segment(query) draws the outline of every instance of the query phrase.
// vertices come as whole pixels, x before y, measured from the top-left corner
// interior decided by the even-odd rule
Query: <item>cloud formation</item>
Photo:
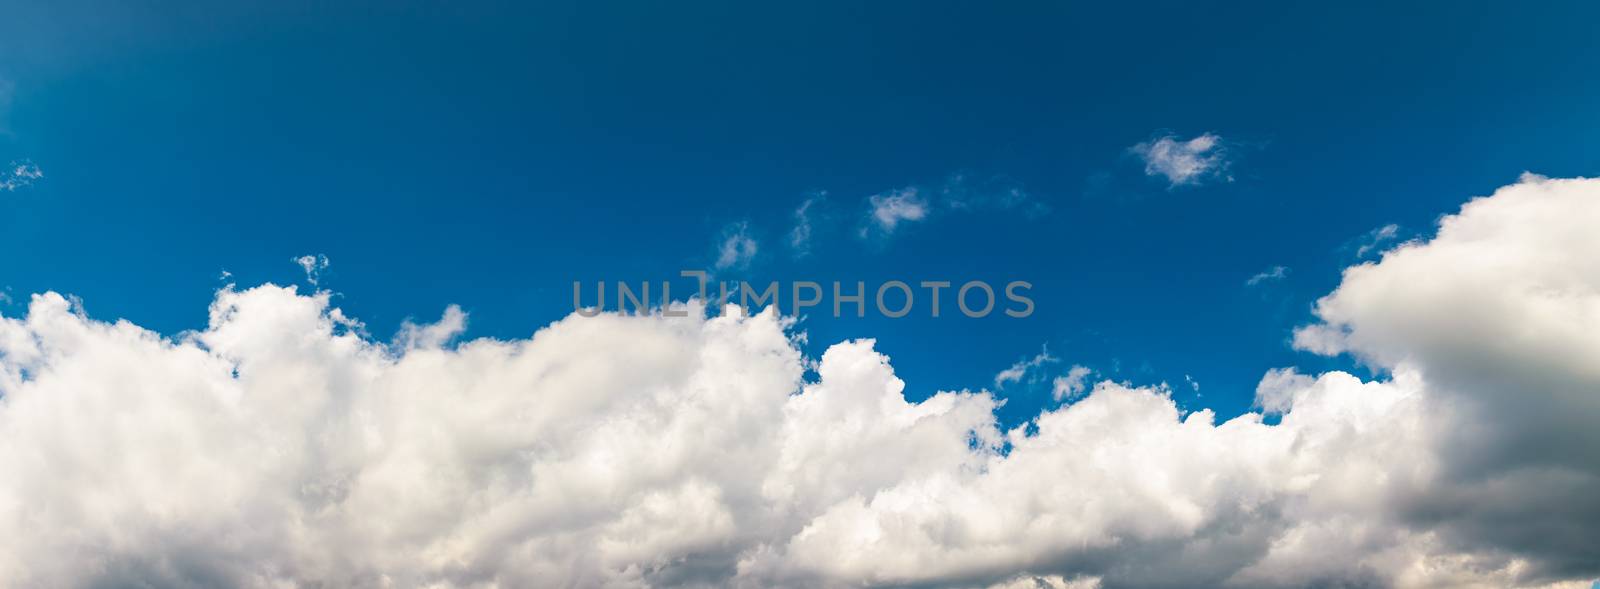
[[[945,208],[953,211],[1010,210],[1019,210],[1029,218],[1050,212],[1050,206],[1035,198],[1013,179],[1002,175],[976,179],[966,173],[957,173],[950,176],[939,189],[939,199]]]
[[[815,227],[815,218],[818,214],[817,209],[825,197],[825,193],[818,193],[806,198],[792,213],[794,223],[788,235],[788,243],[792,252],[795,257],[804,257],[810,255]]]
[[[42,171],[36,164],[28,160],[17,160],[9,163],[0,173],[0,191],[12,191],[30,186],[36,181],[44,177]]]
[[[322,272],[326,270],[330,265],[330,261],[326,255],[320,254],[313,255],[304,255],[291,259],[295,264],[302,268],[307,282],[313,286],[317,286],[321,277]]]
[[[993,380],[994,387],[999,390],[1008,384],[1019,382],[1031,372],[1037,373],[1045,364],[1058,363],[1059,359],[1051,355],[1046,345],[1039,354],[1030,359],[1025,358],[1020,360],[1006,369],[996,374]],[[1033,380],[1040,378],[1036,373]]]
[[[1389,224],[1372,230],[1357,241],[1356,246],[1356,258],[1366,258],[1371,253],[1380,252],[1384,246],[1398,238],[1400,227],[1396,224]]]
[[[750,234],[748,223],[740,222],[725,228],[717,249],[717,258],[714,263],[715,269],[722,270],[733,268],[746,268],[758,252],[758,243]]]
[[[1008,432],[996,428],[996,400],[986,392],[941,392],[915,404],[871,339],[837,343],[816,360],[813,380],[783,318],[770,313],[709,317],[693,302],[687,316],[568,316],[525,339],[452,342],[466,325],[458,308],[431,326],[409,326],[393,344],[374,343],[329,303],[331,295],[269,285],[217,293],[206,329],[168,339],[129,323],[92,321],[56,293],[33,296],[26,317],[0,319],[0,535],[25,539],[0,552],[0,581],[16,586],[652,586],[831,587],[917,584],[938,587],[1582,587],[1600,572],[1600,429],[1600,272],[1599,181],[1527,179],[1444,218],[1437,234],[1350,269],[1294,341],[1305,350],[1354,354],[1383,372],[1380,379],[1276,370],[1262,379],[1255,412],[1220,423],[1212,412],[1180,410],[1167,389],[1106,382]]]
[[[1052,397],[1058,401],[1075,396],[1085,391],[1088,385],[1088,379],[1094,372],[1090,369],[1081,365],[1074,365],[1069,368],[1067,373],[1056,377],[1052,381]]]
[[[1232,180],[1226,173],[1230,165],[1220,137],[1210,133],[1206,133],[1186,140],[1170,134],[1134,145],[1129,150],[1143,160],[1145,174],[1149,176],[1162,176],[1169,184],[1169,188],[1190,185],[1197,185],[1212,179]]]
[[[869,196],[866,224],[861,231],[863,238],[872,234],[891,235],[903,224],[920,221],[929,215],[930,209],[927,200],[920,195],[917,187],[905,188]]]
[[[1290,271],[1289,267],[1278,265],[1261,272],[1254,275],[1246,281],[1246,286],[1256,286],[1263,283],[1279,281],[1287,277]]]
[[[1050,206],[1027,192],[1020,183],[1004,175],[998,175],[975,178],[966,173],[954,173],[940,183],[923,186],[909,186],[867,197],[865,215],[858,233],[860,237],[890,237],[900,227],[909,223],[926,221],[937,215],[999,211],[1016,211],[1029,218],[1034,218],[1051,212]],[[813,201],[808,200],[802,207],[802,211]]]

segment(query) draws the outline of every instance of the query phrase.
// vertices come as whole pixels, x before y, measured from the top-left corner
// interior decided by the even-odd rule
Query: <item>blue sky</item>
[[[749,280],[1030,280],[1038,311],[1028,319],[806,318],[812,353],[844,338],[875,337],[916,399],[939,389],[990,387],[997,372],[1048,347],[1058,373],[1078,363],[1116,380],[1171,383],[1182,406],[1244,412],[1265,369],[1293,365],[1312,370],[1345,364],[1291,350],[1290,330],[1311,320],[1310,303],[1333,289],[1371,231],[1395,224],[1395,240],[1429,234],[1436,218],[1530,170],[1552,176],[1594,175],[1600,158],[1600,52],[1591,33],[1600,8],[1572,2],[1550,13],[1508,5],[1318,6],[1162,3],[1123,8],[911,2],[760,7],[739,3],[498,6],[391,3],[333,8],[289,3],[119,6],[66,2],[10,5],[0,31],[0,160],[36,164],[44,177],[0,195],[0,283],[16,299],[48,289],[81,297],[92,317],[125,318],[168,334],[201,327],[223,270],[238,284],[305,283],[291,257],[324,253],[332,262],[319,285],[340,294],[335,302],[381,336],[457,303],[472,315],[468,336],[522,337],[569,312],[571,280],[667,280],[684,268],[711,268],[728,228],[743,223],[758,249],[748,265],[724,273]],[[958,176],[975,186],[1020,188],[1027,205],[935,211],[883,238],[860,238],[871,197],[910,187],[932,196]],[[1182,187],[1149,173],[1133,146],[1168,136],[1184,140],[1208,133],[1220,138],[1227,170]],[[799,205],[822,194],[810,255],[796,260],[786,245]],[[1051,403],[1048,386],[1007,388],[1002,418],[1018,420]],[[1284,276],[1246,283],[1280,265]]]

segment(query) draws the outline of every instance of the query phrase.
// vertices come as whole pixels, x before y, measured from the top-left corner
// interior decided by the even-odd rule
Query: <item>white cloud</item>
[[[467,324],[467,315],[458,305],[449,305],[438,322],[431,324],[419,325],[407,320],[403,322],[395,339],[396,345],[405,350],[431,348],[439,348],[465,332]]]
[[[1031,358],[1022,359],[1006,369],[996,374],[993,380],[994,388],[999,389],[1003,388],[1006,384],[1019,382],[1031,371],[1035,371],[1046,364],[1056,362],[1060,359],[1052,357],[1045,346],[1039,354]]]
[[[1231,180],[1226,174],[1230,164],[1219,136],[1208,133],[1189,139],[1183,140],[1174,135],[1164,135],[1135,145],[1129,149],[1144,161],[1146,175],[1164,177],[1171,187],[1199,184],[1207,180],[1216,178]]]
[[[943,206],[953,211],[1002,210],[1020,210],[1029,218],[1050,212],[1050,206],[1036,199],[1019,183],[1004,175],[991,176],[986,179],[973,180],[968,174],[958,173],[950,176],[938,190],[937,194]]]
[[[1396,239],[1399,233],[1399,226],[1395,224],[1389,224],[1370,231],[1358,241],[1356,254],[1357,258],[1365,258],[1370,253],[1380,251],[1383,246]]]
[[[1292,406],[1293,396],[1299,392],[1308,390],[1315,385],[1315,378],[1300,374],[1295,368],[1269,369],[1258,384],[1255,393],[1256,405],[1268,414],[1284,414]]]
[[[12,191],[30,186],[36,181],[44,177],[42,171],[36,164],[28,160],[17,160],[9,163],[7,167],[0,171],[0,191]]]
[[[526,339],[447,342],[463,328],[459,311],[386,346],[348,328],[327,294],[270,286],[218,292],[207,328],[172,340],[130,324],[89,320],[56,294],[34,296],[26,317],[0,321],[0,538],[27,538],[0,551],[0,581],[16,586],[563,586],[1306,587],[1310,586],[1509,587],[1575,583],[1598,576],[1600,401],[1600,233],[1600,180],[1545,180],[1508,187],[1444,220],[1437,236],[1346,271],[1342,285],[1317,306],[1327,350],[1355,353],[1387,376],[1368,382],[1346,373],[1270,372],[1258,389],[1258,405],[1280,417],[1275,424],[1253,412],[1218,424],[1212,412],[1180,410],[1166,388],[1099,382],[1085,395],[1005,432],[995,427],[996,400],[986,393],[939,392],[915,403],[871,340],[837,343],[816,362],[814,382],[779,316],[569,316]]]
[[[747,267],[758,252],[758,244],[749,232],[748,223],[740,222],[725,228],[717,249],[717,258],[713,266],[718,270]]]
[[[863,238],[875,231],[883,235],[891,234],[904,223],[924,220],[929,214],[929,207],[927,201],[919,195],[918,189],[914,187],[905,188],[871,196],[868,200],[867,224],[862,230]]]
[[[816,210],[820,203],[825,197],[825,193],[819,193],[805,199],[793,212],[794,224],[788,236],[789,246],[796,257],[803,257],[810,254],[814,229],[814,218],[817,214]]]
[[[962,172],[949,176],[943,183],[921,186],[910,186],[870,196],[866,199],[866,210],[857,235],[863,238],[891,236],[905,224],[927,221],[935,216],[986,211],[1016,211],[1031,219],[1050,212],[1050,206],[1027,192],[1021,184],[1001,174],[975,180]],[[808,199],[796,215],[801,219],[792,235],[809,237],[812,229],[805,216],[815,199]]]
[[[1055,377],[1052,382],[1052,395],[1055,400],[1059,401],[1066,398],[1074,397],[1086,390],[1088,377],[1092,375],[1092,369],[1079,365],[1074,365],[1063,375]]]
[[[326,270],[330,264],[328,257],[322,254],[316,254],[314,255],[304,255],[291,259],[295,264],[301,267],[305,274],[307,282],[313,286],[317,286],[319,282],[322,272]]]
[[[1246,283],[1249,286],[1255,286],[1263,283],[1280,281],[1288,276],[1290,269],[1284,266],[1274,266],[1249,278]]]

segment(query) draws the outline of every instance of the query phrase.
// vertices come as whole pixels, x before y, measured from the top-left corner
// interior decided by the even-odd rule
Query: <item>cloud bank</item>
[[[522,340],[448,343],[467,323],[457,308],[433,326],[409,325],[393,344],[373,342],[332,306],[328,295],[269,285],[218,292],[205,330],[168,339],[129,323],[90,320],[58,294],[35,295],[25,317],[0,319],[0,535],[25,539],[0,552],[0,579],[14,586],[831,587],[901,585],[944,587],[1582,587],[1600,568],[1600,310],[1600,181],[1526,178],[1443,219],[1436,238],[1410,242],[1349,270],[1294,341],[1306,351],[1353,354],[1381,371],[1377,379],[1276,369],[1261,380],[1257,412],[1219,423],[1210,411],[1182,412],[1165,389],[1104,382],[1008,432],[995,427],[996,399],[983,392],[942,392],[915,404],[871,340],[839,342],[817,359],[813,381],[783,319],[773,314],[567,317]]]

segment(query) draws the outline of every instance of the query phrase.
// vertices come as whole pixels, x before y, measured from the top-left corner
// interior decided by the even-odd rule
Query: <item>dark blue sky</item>
[[[1038,311],[1030,318],[806,319],[813,354],[843,338],[875,336],[917,398],[936,390],[985,387],[998,371],[1048,345],[1060,372],[1073,363],[1140,384],[1169,381],[1183,406],[1241,413],[1265,369],[1294,364],[1313,371],[1329,362],[1288,348],[1290,329],[1309,320],[1310,303],[1333,287],[1365,234],[1392,222],[1402,238],[1429,233],[1435,218],[1530,171],[1563,176],[1600,174],[1600,47],[1594,35],[1600,7],[1579,2],[1526,5],[1407,4],[1149,3],[1108,9],[1062,3],[581,3],[514,7],[472,3],[354,5],[64,2],[7,4],[0,27],[1,161],[33,161],[46,175],[32,186],[0,193],[0,283],[17,299],[48,289],[81,296],[92,317],[126,319],[167,334],[199,327],[223,269],[240,285],[304,282],[290,257],[319,252],[333,261],[321,285],[340,294],[335,302],[385,338],[406,317],[430,320],[452,302],[471,312],[470,336],[523,336],[570,311],[571,280],[669,280],[682,268],[709,268],[725,228],[744,221],[760,249],[748,267],[724,275],[753,280],[1031,280]],[[954,175],[1021,189],[1047,214],[1000,207],[936,214],[880,240],[857,236],[869,196],[916,185],[929,195]],[[1185,139],[1205,132],[1224,139],[1231,178],[1174,188],[1146,171],[1129,147],[1168,133]],[[794,260],[784,245],[797,205],[819,191],[826,194],[810,257]],[[1046,388],[1008,387],[1007,417],[1031,415],[1050,398]],[[1281,264],[1286,278],[1247,287],[1248,278]],[[1181,384],[1187,374],[1200,383],[1202,398]]]

